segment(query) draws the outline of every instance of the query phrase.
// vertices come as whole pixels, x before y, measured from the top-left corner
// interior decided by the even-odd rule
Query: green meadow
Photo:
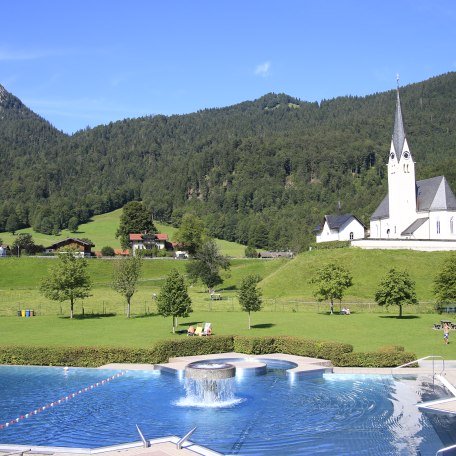
[[[356,248],[305,252],[292,260],[233,259],[231,270],[224,274],[224,282],[217,290],[223,299],[213,302],[201,284],[188,287],[194,311],[188,318],[180,320],[182,332],[191,324],[207,321],[212,322],[215,334],[293,335],[352,343],[356,350],[375,350],[384,345],[398,344],[420,356],[442,354],[449,358],[456,359],[456,339],[446,347],[443,343],[442,332],[433,330],[431,326],[442,318],[448,317],[456,322],[456,317],[439,315],[433,311],[433,281],[448,253],[429,253],[409,251],[363,251]],[[158,294],[166,275],[175,267],[184,275],[186,260],[160,259],[145,260],[138,290],[132,301],[133,318],[127,320],[124,316],[125,306],[121,296],[110,288],[113,262],[119,260],[89,259],[89,271],[93,284],[92,296],[76,304],[77,319],[69,320],[69,303],[58,303],[46,300],[39,292],[39,285],[55,258],[0,258],[0,324],[1,344],[38,345],[116,345],[136,347],[149,345],[158,339],[187,336],[171,334],[171,319],[157,315],[154,294]],[[352,272],[354,284],[341,305],[348,304],[353,312],[351,316],[329,315],[327,303],[315,303],[309,280],[319,266],[332,260],[344,265]],[[373,302],[373,294],[380,278],[392,266],[408,270],[415,282],[420,305],[404,308],[404,319],[397,319],[398,308],[383,309]],[[253,315],[253,329],[247,330],[247,315],[240,310],[237,298],[237,286],[246,274],[260,274],[264,300],[263,310]],[[30,318],[16,317],[19,309],[34,309],[38,316]]]

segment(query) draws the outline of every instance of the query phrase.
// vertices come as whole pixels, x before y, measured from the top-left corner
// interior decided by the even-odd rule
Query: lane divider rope
[[[17,423],[22,420],[30,417],[48,409],[66,402],[72,399],[81,394],[92,390],[98,387],[102,386],[111,381],[124,375],[127,371],[122,371],[112,376],[81,389],[75,392],[65,396],[58,400],[54,401],[25,414],[4,423],[0,423],[0,429],[8,428],[10,426]]]

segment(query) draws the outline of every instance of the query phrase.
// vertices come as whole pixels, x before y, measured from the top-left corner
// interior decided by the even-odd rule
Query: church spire
[[[401,107],[399,89],[399,76],[397,76],[397,96],[395,117],[393,135],[392,139],[398,162],[400,160],[403,149],[405,138],[405,132],[403,122]]]

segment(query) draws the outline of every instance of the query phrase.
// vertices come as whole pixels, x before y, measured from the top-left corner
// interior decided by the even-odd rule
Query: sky
[[[456,70],[456,2],[452,0],[184,0],[0,0],[0,84],[60,130],[70,134],[78,130],[123,119],[158,114],[184,114],[206,108],[221,107],[258,98],[269,92],[286,93],[305,101],[319,101],[345,95],[361,96],[394,88],[399,73],[401,86]]]

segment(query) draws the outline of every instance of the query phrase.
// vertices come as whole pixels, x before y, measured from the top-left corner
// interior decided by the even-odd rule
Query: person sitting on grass
[[[195,328],[192,326],[190,326],[187,331],[187,335],[190,336],[194,336],[195,334]]]

